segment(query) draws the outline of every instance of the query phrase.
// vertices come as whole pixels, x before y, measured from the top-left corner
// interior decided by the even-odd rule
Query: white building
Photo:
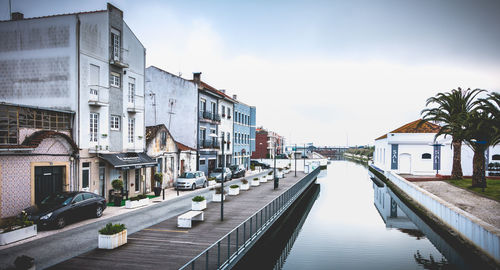
[[[220,137],[224,137],[226,144],[221,146],[221,147],[218,151],[218,167],[222,167],[223,160],[225,159],[226,167],[232,164],[233,144],[234,146],[235,141],[232,137],[233,131],[234,117],[233,119],[234,105],[235,101],[227,95],[226,96],[225,90],[220,90],[223,97],[218,101],[219,110],[221,117],[221,122],[219,126],[218,135]],[[224,147],[224,159],[222,158],[222,147]]]
[[[146,121],[146,126],[152,126],[160,124],[164,124],[171,133],[175,140],[193,149],[197,149],[198,113],[198,89],[196,83],[182,78],[154,66],[151,66],[146,69],[146,99],[145,103]]]
[[[375,166],[385,171],[390,170],[394,171],[400,174],[423,175],[434,175],[438,173],[442,175],[451,175],[453,156],[453,150],[451,146],[451,136],[440,136],[435,140],[435,136],[440,126],[428,122],[418,127],[420,119],[402,126],[376,139],[373,160]],[[470,147],[464,143],[462,146],[461,161],[463,176],[472,176],[472,162],[474,153]],[[490,147],[486,161],[487,164],[497,158],[500,151],[500,147]]]
[[[151,161],[144,152],[145,147],[144,128],[144,94],[145,48],[123,20],[123,12],[109,3],[106,10],[49,16],[25,19],[19,12],[13,16],[13,20],[0,22],[0,68],[0,99],[9,103],[32,106],[42,105],[49,108],[71,111],[75,113],[71,134],[80,150],[77,161],[79,169],[73,185],[75,190],[88,190],[107,196],[112,179],[122,178],[130,194],[144,190],[140,180],[144,178],[144,167],[151,165]]]

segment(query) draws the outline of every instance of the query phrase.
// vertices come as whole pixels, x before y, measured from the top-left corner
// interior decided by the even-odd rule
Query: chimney
[[[203,73],[199,72],[193,72],[193,80],[195,83],[199,83],[201,80],[201,74]]]
[[[24,18],[24,14],[19,12],[14,12],[12,13],[11,14],[11,20],[15,21],[16,20],[23,20]]]
[[[226,94],[226,90],[225,89],[221,89],[218,91],[220,91],[225,94]]]
[[[237,99],[237,95],[235,94],[233,94],[233,99],[236,100]]]

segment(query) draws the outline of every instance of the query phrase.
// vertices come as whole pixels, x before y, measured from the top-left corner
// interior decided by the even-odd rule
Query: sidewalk
[[[174,189],[167,189],[165,195],[165,201],[163,201],[161,196],[153,200],[149,205],[133,209],[127,209],[124,207],[107,207],[101,218],[94,218],[71,224],[60,230],[39,231],[37,236],[0,247],[0,270],[9,267],[17,256],[26,255],[35,258],[37,267],[42,269],[73,257],[97,247],[97,238],[98,230],[103,227],[106,223],[123,223],[127,224],[127,229],[130,234],[158,223],[164,220],[178,215],[190,209],[192,196],[200,195],[205,196],[208,202],[212,200],[210,195],[213,191],[209,187],[190,191],[179,191],[180,197]],[[239,183],[244,178],[238,178],[225,183],[228,187],[231,183]],[[267,170],[257,174],[260,175],[267,173]],[[244,177],[248,179],[250,175]]]
[[[490,224],[499,229],[500,229],[500,202],[480,196],[466,190],[454,186],[446,182],[438,181],[433,181],[429,182],[414,182],[412,183],[422,188],[461,209]]]

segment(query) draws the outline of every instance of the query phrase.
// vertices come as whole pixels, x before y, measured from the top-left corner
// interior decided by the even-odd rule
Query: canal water
[[[473,269],[474,265],[466,263],[454,248],[449,245],[412,212],[382,183],[377,184],[370,179],[367,168],[363,165],[348,161],[333,161],[326,170],[322,171],[316,182],[298,203],[294,204],[293,212],[282,218],[254,247],[238,264],[234,269],[412,269]]]

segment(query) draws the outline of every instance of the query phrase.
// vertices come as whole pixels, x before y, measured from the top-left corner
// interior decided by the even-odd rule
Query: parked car
[[[251,160],[250,164],[255,166],[259,166],[264,169],[269,169],[270,167],[270,165],[259,162],[255,160]]]
[[[41,202],[24,210],[28,216],[28,220],[35,222],[38,226],[45,227],[63,228],[69,222],[78,220],[83,218],[94,217],[98,218],[101,217],[106,207],[106,199],[99,195],[88,192],[62,192],[52,194],[43,199]]]
[[[175,188],[178,189],[190,189],[194,190],[198,187],[207,187],[208,183],[207,184],[207,179],[203,171],[192,171],[190,172],[185,172],[178,177],[174,184]]]
[[[221,168],[216,168],[210,173],[209,177],[215,177],[216,182],[221,182],[222,175],[223,169]],[[232,173],[230,169],[226,167],[224,169],[224,182],[229,180],[232,179]]]
[[[245,168],[243,166],[239,165],[232,165],[229,167],[232,173],[233,178],[235,178],[244,177],[246,172]]]

